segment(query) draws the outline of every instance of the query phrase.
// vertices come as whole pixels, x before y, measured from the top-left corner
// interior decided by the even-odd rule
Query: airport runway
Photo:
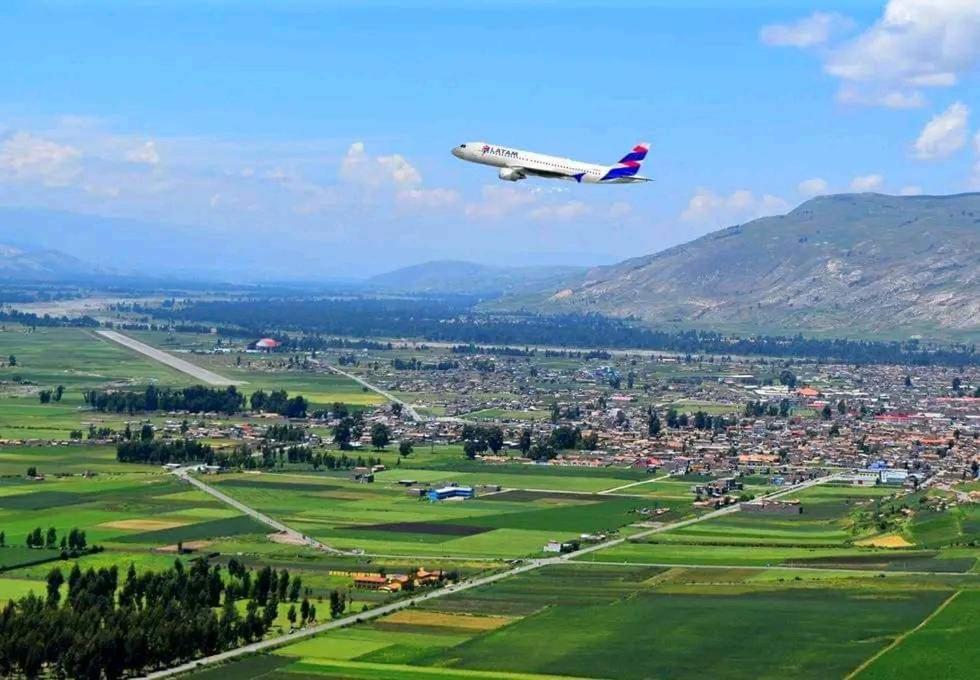
[[[96,330],[98,335],[139,353],[147,357],[197,379],[209,385],[216,386],[227,386],[244,384],[242,382],[231,380],[176,356],[160,350],[115,331],[107,330]]]

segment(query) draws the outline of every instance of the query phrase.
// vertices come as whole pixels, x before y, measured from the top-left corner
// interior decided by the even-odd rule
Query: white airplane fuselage
[[[594,184],[631,183],[651,180],[635,174],[641,164],[635,161],[613,165],[601,165],[480,142],[468,142],[451,149],[454,156],[466,161],[499,168],[498,175],[501,180],[517,181],[531,176]],[[647,147],[639,144],[631,154],[637,155],[640,148],[644,157]]]

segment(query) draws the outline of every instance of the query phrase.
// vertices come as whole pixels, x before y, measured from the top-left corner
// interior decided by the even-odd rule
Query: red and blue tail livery
[[[567,158],[542,154],[480,142],[467,142],[454,148],[451,153],[462,160],[498,168],[498,175],[501,180],[514,182],[532,177],[555,179],[591,184],[602,184],[647,182],[652,180],[637,174],[645,158],[651,146],[647,143],[639,143],[614,166],[581,162]]]
[[[621,164],[631,164],[635,163],[637,167],[645,159],[650,147],[649,143],[644,142],[638,144],[625,156],[618,162]]]
[[[649,143],[639,143],[619,161],[618,165],[611,167],[599,181],[606,182],[619,179],[631,178],[635,181],[642,162],[646,157],[649,147]],[[642,181],[646,178],[638,178]]]

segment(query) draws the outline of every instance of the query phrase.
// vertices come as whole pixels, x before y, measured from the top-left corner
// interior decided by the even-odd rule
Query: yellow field
[[[887,535],[877,536],[856,542],[855,545],[885,548],[905,548],[914,545],[901,536],[896,534]]]
[[[101,524],[100,527],[116,529],[149,531],[174,528],[186,525],[188,522],[171,520],[139,519],[130,519],[128,520],[119,520]]]
[[[510,617],[500,616],[478,616],[430,611],[409,610],[405,609],[395,613],[385,619],[386,623],[434,627],[443,627],[461,630],[484,631],[493,630],[508,624],[514,619]]]

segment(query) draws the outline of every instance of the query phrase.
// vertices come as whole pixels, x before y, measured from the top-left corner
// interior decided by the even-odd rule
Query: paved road
[[[381,395],[390,401],[397,403],[402,405],[403,412],[407,414],[411,420],[418,421],[423,421],[428,419],[419,414],[414,408],[402,400],[396,397],[389,392],[372,384],[361,378],[355,375],[330,364],[327,364],[327,368],[335,373],[342,375]]]
[[[499,581],[519,574],[549,566],[564,563],[593,552],[658,533],[686,526],[737,511],[738,503],[691,519],[664,525],[635,534],[588,546],[577,551],[547,558],[531,559],[504,571],[489,575],[474,578],[377,607],[373,609],[265,640],[146,675],[145,678],[162,678],[192,671],[205,666],[230,660],[240,656],[285,645],[294,641],[363,621],[374,619],[428,600],[439,598]],[[293,530],[190,476],[187,472],[192,468],[182,468],[174,472],[206,492],[269,525],[296,534]],[[796,485],[760,498],[774,498],[830,481],[834,477],[826,477]]]
[[[243,384],[238,381],[231,380],[194,364],[181,358],[155,348],[118,332],[110,330],[96,330],[97,334],[154,360],[193,377],[212,386],[226,386]]]

